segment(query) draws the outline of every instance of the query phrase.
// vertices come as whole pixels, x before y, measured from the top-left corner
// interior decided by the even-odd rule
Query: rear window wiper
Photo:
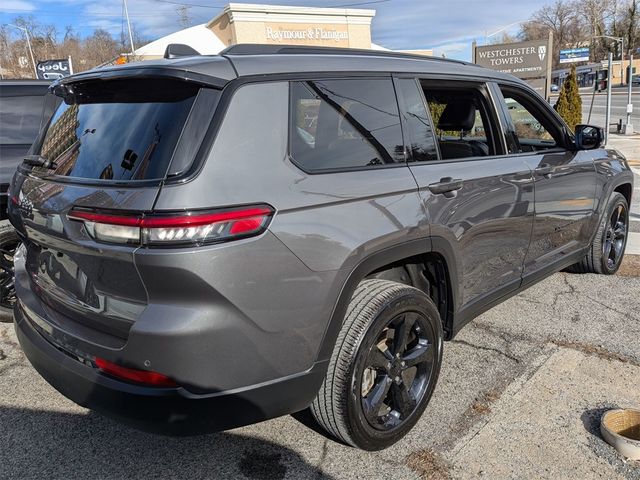
[[[29,155],[23,158],[23,162],[28,165],[36,167],[41,167],[49,169],[57,168],[57,164],[53,161],[39,155]]]

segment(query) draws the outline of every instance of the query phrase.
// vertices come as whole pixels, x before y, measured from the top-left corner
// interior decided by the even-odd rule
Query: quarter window
[[[322,80],[291,83],[291,115],[290,150],[293,161],[305,170],[316,171],[351,168],[379,167],[405,161],[399,113],[391,79],[351,79],[347,80]]]

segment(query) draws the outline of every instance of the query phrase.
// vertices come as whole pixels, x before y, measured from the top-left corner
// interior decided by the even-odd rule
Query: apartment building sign
[[[545,84],[540,93],[547,97],[550,83],[550,77],[552,66],[552,38],[551,33],[547,39],[536,40],[513,43],[477,46],[474,41],[472,49],[473,62],[481,66],[494,70],[510,74],[528,81],[540,90],[540,85]],[[540,79],[545,79],[545,82],[540,82]]]

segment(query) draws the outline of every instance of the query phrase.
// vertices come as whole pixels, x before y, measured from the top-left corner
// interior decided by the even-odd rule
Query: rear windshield
[[[55,94],[64,99],[53,115],[41,144],[40,156],[55,162],[55,168],[46,172],[69,177],[118,181],[160,179],[164,178],[180,135],[199,89],[197,85],[169,79],[125,80],[117,80],[85,82],[57,88]]]

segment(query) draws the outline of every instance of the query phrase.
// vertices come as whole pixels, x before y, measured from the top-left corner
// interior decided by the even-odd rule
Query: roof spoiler
[[[168,44],[165,50],[164,57],[166,59],[172,59],[191,56],[197,56],[201,54],[191,47],[184,44],[174,43],[172,44]]]

